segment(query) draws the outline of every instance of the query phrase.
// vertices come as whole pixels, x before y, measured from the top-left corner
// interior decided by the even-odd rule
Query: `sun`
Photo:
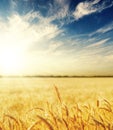
[[[0,52],[0,67],[2,70],[2,74],[5,75],[15,75],[19,74],[22,69],[23,62],[23,58],[21,54],[22,53],[20,53],[14,49],[11,49],[8,48],[4,49],[4,50]]]

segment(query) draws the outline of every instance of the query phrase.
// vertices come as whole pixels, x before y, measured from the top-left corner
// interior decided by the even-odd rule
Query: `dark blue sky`
[[[1,50],[7,51],[9,56],[11,51],[17,50],[17,58],[19,54],[20,62],[24,62],[20,68],[20,72],[4,72],[0,71],[1,73],[5,74],[16,74],[51,74],[88,75],[113,75],[113,13],[113,0],[1,0],[0,3],[0,46]],[[1,59],[0,69],[3,70],[4,66]],[[22,61],[20,56],[24,57]],[[4,51],[0,54],[3,55]],[[16,58],[13,57],[12,60]],[[9,67],[10,71],[12,69]],[[16,66],[14,70],[16,71]],[[3,59],[3,56],[0,57]]]

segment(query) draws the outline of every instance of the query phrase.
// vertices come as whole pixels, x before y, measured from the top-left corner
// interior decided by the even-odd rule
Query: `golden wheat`
[[[4,101],[0,100],[2,103],[0,107],[1,107],[0,128],[0,130],[113,130],[113,105],[112,101],[108,101],[107,99],[99,99],[91,100],[95,105],[90,104],[92,103],[87,102],[87,91],[86,93],[82,92],[83,96],[85,95],[85,99],[86,103],[75,102],[74,98],[78,99],[82,91],[79,91],[76,94],[78,93],[75,98],[73,94],[72,91],[67,93],[68,97],[63,93],[62,88],[58,88],[57,86],[54,86],[54,88],[47,88],[46,91],[41,92],[41,88],[38,89],[36,88],[25,91],[27,90],[20,88],[19,90],[15,88],[14,90],[8,90],[4,93],[3,89],[2,91],[3,91],[1,96]],[[46,95],[48,90],[48,92],[51,91],[51,96]],[[43,96],[44,94],[43,98],[38,95],[40,92]],[[52,93],[54,89],[56,94]],[[5,93],[7,93],[7,97],[4,96]],[[57,101],[55,98],[57,95]]]

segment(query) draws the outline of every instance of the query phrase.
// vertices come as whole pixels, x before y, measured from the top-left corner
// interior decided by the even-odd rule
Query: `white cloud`
[[[12,0],[10,0],[10,6],[11,4],[10,8],[13,12],[15,10],[17,6],[16,1]]]
[[[74,54],[75,58],[73,60],[74,64],[79,72],[77,72],[81,74],[85,73],[87,75],[103,75],[112,74],[113,62],[112,57],[113,59],[113,53],[109,54],[111,55],[107,55],[106,56],[107,52],[112,52],[109,50],[113,47],[111,46],[104,46],[100,48],[86,48],[82,49],[78,52],[77,52]]]
[[[109,38],[105,39],[104,39],[94,43],[87,46],[86,48],[97,47],[105,43],[109,40],[111,39]]]
[[[59,11],[57,13],[57,17],[59,18],[63,18],[67,16],[68,16],[69,10],[68,12],[69,8],[69,0],[55,0],[55,4],[57,5],[57,10],[59,7]]]
[[[93,6],[93,4],[86,2],[81,2],[81,4],[80,2],[76,8],[75,12],[73,13],[76,20],[80,19],[81,18],[86,15],[88,15],[92,13],[96,12],[96,10]]]
[[[39,14],[38,13],[36,14],[31,12],[25,16],[21,16],[18,14],[14,14],[11,16],[7,18],[7,20],[0,18],[0,57],[1,55],[3,60],[3,56],[6,55],[5,57],[9,58],[8,59],[12,57],[7,57],[11,52],[11,56],[13,55],[17,56],[17,61],[19,56],[21,57],[18,59],[22,59],[21,64],[26,65],[26,66],[27,67],[23,68],[25,72],[30,71],[25,69],[28,69],[33,70],[31,69],[35,68],[34,73],[36,71],[36,64],[40,62],[40,66],[41,70],[43,69],[42,64],[44,67],[44,59],[46,62],[47,58],[51,57],[51,55],[50,53],[47,57],[45,51],[48,49],[52,49],[54,51],[59,45],[60,47],[60,42],[58,45],[57,43],[52,46],[49,47],[49,43],[54,42],[54,40],[53,39],[63,32],[57,25],[51,23],[51,19],[49,17],[48,19],[43,17]],[[35,23],[33,23],[33,19],[36,18],[37,18],[38,21]],[[2,65],[2,61],[0,61],[0,66]],[[42,51],[39,48],[42,46]],[[41,51],[41,53],[38,53],[38,51]],[[44,46],[46,46],[46,48],[43,47]],[[34,48],[31,47],[34,46]],[[32,66],[29,65],[33,64],[32,65]],[[33,49],[36,48],[35,50]],[[42,54],[43,52],[43,56]],[[1,69],[0,71],[1,73]]]
[[[58,5],[63,7],[63,6],[67,4],[69,0],[55,0],[55,3],[58,4]]]
[[[48,11],[48,16],[52,18],[50,19],[57,20],[58,21],[60,26],[61,26],[67,23],[71,22],[69,16],[70,18],[71,12],[69,11],[70,1],[71,0],[54,0],[53,4],[52,5],[50,4],[51,5]]]
[[[113,22],[110,23],[99,29],[94,32],[93,31],[90,35],[89,33],[89,36],[92,36],[96,34],[103,34],[113,30]]]
[[[89,71],[90,66],[96,67],[101,60],[102,62],[103,57],[103,56],[98,55],[106,50],[104,49],[106,48],[98,48],[98,46],[103,44],[107,42],[109,39],[105,39],[83,48],[81,46],[82,43],[87,41],[81,41],[81,37],[80,35],[78,40],[77,38],[70,40],[68,38],[63,40],[63,39],[56,38],[57,36],[62,34],[64,30],[62,30],[59,26],[52,23],[53,20],[63,18],[69,13],[67,4],[63,1],[61,0],[57,0],[59,7],[63,7],[64,8],[60,8],[60,11],[54,15],[50,16],[44,17],[38,12],[32,13],[34,12],[30,12],[24,16],[20,16],[19,14],[14,14],[10,16],[7,20],[2,20],[4,19],[0,18],[0,56],[5,54],[5,53],[9,54],[11,50],[11,55],[15,55],[14,59],[20,60],[18,62],[25,65],[24,66],[23,70],[24,74],[62,74],[60,73],[65,74],[67,73],[72,74],[77,72],[77,74],[82,73],[82,68],[87,71]],[[99,31],[97,31],[101,33],[106,32],[111,29],[107,28],[109,29],[104,29]],[[85,14],[78,18],[80,18],[90,13],[91,12],[86,10]],[[100,1],[99,0],[95,0],[92,4],[96,4]],[[103,68],[107,63],[104,65],[104,62],[100,63]],[[91,38],[89,42],[93,42],[96,40]],[[0,66],[2,62],[3,61],[0,61]],[[67,68],[71,68],[70,70],[68,69],[67,71]],[[3,56],[2,59],[4,59]],[[62,6],[65,5],[64,7]],[[77,49],[79,48],[80,50]],[[108,52],[109,48],[107,51]]]
[[[37,42],[37,43],[42,41],[41,40],[45,41],[46,42],[51,39],[56,37],[56,36],[62,32],[63,31],[59,29],[57,25],[51,24],[49,21],[45,23],[46,19],[40,17],[40,19],[39,19],[39,15],[31,14],[29,14],[25,17],[20,16],[16,14],[10,17],[9,17],[7,21],[1,20],[0,21],[0,45],[10,44],[16,44],[23,47],[24,45],[28,47],[29,44],[33,44]],[[29,19],[34,19],[36,16],[39,20],[36,24],[31,24],[29,21]]]
[[[98,12],[100,12],[106,9],[111,7],[112,5],[113,7],[113,2],[108,5],[106,5],[107,1],[105,1],[100,5],[97,4],[102,0],[93,0],[95,1],[90,1],[80,2],[77,6],[74,12],[73,11],[73,15],[75,19],[76,20],[77,20],[85,16]]]

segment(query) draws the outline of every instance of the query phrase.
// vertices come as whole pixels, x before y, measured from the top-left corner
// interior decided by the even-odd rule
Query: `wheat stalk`
[[[62,101],[59,90],[58,89],[56,86],[54,86],[58,99],[62,105]]]

